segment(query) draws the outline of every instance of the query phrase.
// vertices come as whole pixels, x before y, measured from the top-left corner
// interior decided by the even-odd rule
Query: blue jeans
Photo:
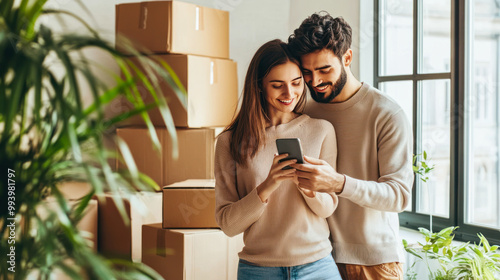
[[[311,263],[289,267],[264,267],[256,265],[240,259],[238,269],[238,280],[342,280],[338,269],[331,255],[328,255],[327,257]]]

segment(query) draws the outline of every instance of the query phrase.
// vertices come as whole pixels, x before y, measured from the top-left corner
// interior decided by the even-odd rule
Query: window
[[[411,228],[429,227],[429,215],[433,215],[433,231],[454,225],[460,226],[455,239],[462,240],[478,240],[476,234],[481,231],[492,243],[500,244],[500,0],[375,0],[376,13],[375,22],[375,52],[374,85],[399,103],[411,121],[414,134],[414,153],[418,154],[425,150],[435,166],[427,183],[416,180],[411,204],[400,216],[401,225]]]

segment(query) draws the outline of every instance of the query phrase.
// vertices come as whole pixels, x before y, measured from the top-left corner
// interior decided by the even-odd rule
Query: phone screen
[[[276,143],[278,152],[278,154],[282,154],[286,153],[290,154],[285,158],[286,159],[280,160],[280,162],[292,159],[297,159],[297,163],[304,163],[303,159],[303,155],[301,146],[300,139],[296,138],[279,138],[281,139],[276,139]],[[286,167],[282,169],[289,169],[292,167],[286,166]]]

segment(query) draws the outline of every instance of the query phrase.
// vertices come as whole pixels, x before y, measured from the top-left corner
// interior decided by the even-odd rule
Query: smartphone
[[[280,160],[280,162],[292,159],[296,159],[298,164],[299,162],[300,164],[304,163],[302,150],[300,140],[299,138],[279,138],[281,139],[276,139],[276,142],[278,153],[279,154],[289,153],[287,158]],[[283,168],[284,169],[291,169],[290,165]]]

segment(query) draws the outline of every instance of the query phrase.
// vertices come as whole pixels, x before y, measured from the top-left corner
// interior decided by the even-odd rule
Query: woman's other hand
[[[269,174],[265,181],[260,184],[257,188],[257,192],[262,202],[266,202],[271,194],[280,186],[283,181],[288,180],[292,180],[298,184],[298,179],[295,172],[297,170],[293,168],[283,170],[283,168],[289,165],[297,162],[297,160],[293,159],[281,162],[279,161],[286,158],[289,154],[284,154],[278,155],[276,154],[273,159],[273,163],[269,172]]]

